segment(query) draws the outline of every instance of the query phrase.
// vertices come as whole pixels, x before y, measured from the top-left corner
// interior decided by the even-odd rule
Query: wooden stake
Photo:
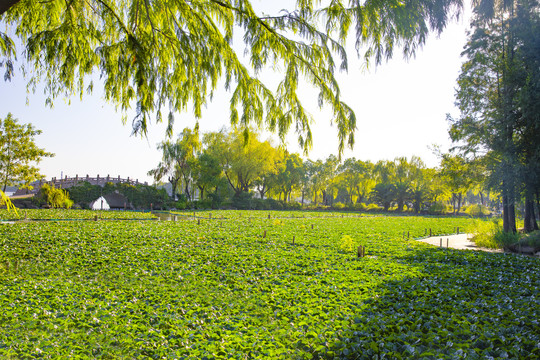
[[[442,238],[440,238],[440,247],[442,247]]]
[[[429,232],[429,236],[432,237],[432,230],[430,227]]]
[[[448,237],[446,243],[448,249],[449,246],[449,239]]]
[[[293,236],[292,241],[293,246],[295,242],[295,236]]]
[[[311,223],[311,229],[315,228],[314,227],[313,223],[312,225]]]
[[[198,225],[200,225],[200,219],[197,220]]]
[[[268,219],[271,219],[271,215],[269,213],[268,215]]]
[[[266,235],[267,233],[265,229],[263,236],[263,238],[266,238]]]

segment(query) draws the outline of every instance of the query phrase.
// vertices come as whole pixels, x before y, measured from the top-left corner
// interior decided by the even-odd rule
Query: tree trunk
[[[525,204],[524,225],[524,231],[527,233],[531,232],[535,230],[538,230],[538,225],[536,221],[535,214],[533,197],[527,192],[525,200]]]
[[[200,200],[203,200],[204,198],[204,187],[198,186],[198,187],[200,191]]]
[[[515,233],[517,231],[516,227],[515,214],[515,209],[513,196],[513,192],[507,188],[507,181],[503,180],[503,232],[511,232]]]
[[[191,201],[191,194],[189,192],[189,183],[186,182],[186,186],[184,191],[186,192],[186,195],[188,199],[188,201]]]
[[[536,191],[536,207],[537,205],[536,213],[538,217],[539,221],[540,219],[540,195],[538,191]]]

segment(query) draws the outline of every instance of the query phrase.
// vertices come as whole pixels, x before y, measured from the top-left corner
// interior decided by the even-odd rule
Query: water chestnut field
[[[431,228],[434,234],[451,234],[457,227],[466,228],[471,221],[465,218],[410,217],[404,216],[361,216],[349,214],[297,212],[213,211],[178,215],[178,221],[137,220],[22,222],[0,224],[0,358],[163,359],[434,359],[540,359],[540,260],[514,255],[444,249],[413,241]],[[366,246],[365,257],[356,258],[357,245]],[[350,251],[341,246],[352,239],[354,249]],[[71,218],[68,212],[54,217]]]

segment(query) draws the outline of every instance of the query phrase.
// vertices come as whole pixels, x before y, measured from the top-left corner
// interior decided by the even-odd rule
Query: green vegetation
[[[7,210],[0,209],[0,220],[17,220],[26,218],[27,219],[33,220],[80,219],[95,219],[96,215],[100,219],[154,219],[156,218],[152,213],[148,212],[124,211],[104,211],[82,210],[78,210],[72,209],[68,210],[56,209],[20,209],[17,213]]]
[[[292,8],[273,14],[265,14],[253,7],[250,0],[173,1],[165,0],[135,2],[123,0],[107,1],[39,2],[24,0],[11,0],[0,3],[0,19],[8,26],[7,35],[0,31],[0,66],[6,66],[5,79],[13,76],[13,63],[16,54],[15,43],[8,35],[16,34],[24,50],[31,90],[43,81],[48,105],[58,96],[71,95],[80,96],[93,89],[92,74],[99,74],[105,98],[114,103],[125,113],[131,108],[138,112],[133,120],[135,131],[145,132],[151,117],[162,121],[162,109],[168,108],[168,133],[172,132],[175,114],[192,109],[195,117],[200,118],[204,107],[221,85],[230,91],[230,123],[243,129],[255,125],[277,133],[283,139],[291,127],[296,131],[301,147],[308,149],[312,145],[311,126],[313,118],[303,106],[301,89],[308,84],[316,90],[318,103],[330,111],[329,120],[336,125],[340,155],[346,146],[353,146],[357,119],[351,108],[342,101],[335,73],[347,69],[347,56],[344,45],[348,35],[354,33],[358,52],[378,63],[390,58],[401,44],[405,56],[412,56],[432,31],[440,33],[451,19],[461,11],[462,0],[398,2],[360,1],[348,2],[338,1],[322,4],[317,1],[297,1],[290,4]],[[264,70],[274,70],[275,85],[264,84],[257,76]],[[233,44],[233,39],[242,39],[243,44]]]
[[[63,208],[68,209],[73,206],[73,200],[70,199],[67,191],[63,189],[58,189],[48,184],[43,184],[34,200],[41,205],[45,205],[54,208]]]
[[[5,119],[0,118],[0,189],[5,193],[7,185],[18,185],[22,187],[28,186],[28,184],[43,177],[39,173],[39,169],[32,165],[33,162],[38,162],[44,157],[50,157],[55,155],[38,147],[35,142],[35,136],[40,134],[41,130],[37,130],[30,124],[19,124],[18,119],[14,118],[12,114],[8,113]]]
[[[115,184],[108,182],[104,186],[92,185],[87,182],[82,182],[75,186],[66,189],[71,199],[78,205],[83,208],[88,208],[90,203],[98,198],[102,195],[106,195],[111,193],[118,192],[126,197],[135,209],[158,209],[171,206],[167,193],[164,189],[158,189],[155,187],[142,184],[133,185],[124,183],[119,183]]]
[[[168,207],[178,209],[193,208],[202,209],[228,207],[239,209],[320,209],[370,211],[387,211],[436,214],[445,214],[450,212],[445,204],[453,204],[454,213],[459,213],[464,203],[474,204],[478,207],[467,206],[466,213],[472,216],[487,216],[500,202],[498,194],[492,194],[481,176],[473,176],[481,168],[458,157],[442,156],[440,168],[428,168],[420,158],[414,156],[409,159],[404,157],[374,163],[350,158],[340,161],[332,154],[325,160],[303,160],[297,153],[290,153],[268,141],[262,141],[258,133],[251,130],[245,132],[224,129],[220,131],[200,134],[197,125],[193,130],[185,128],[175,141],[166,141],[157,145],[162,154],[162,160],[157,167],[149,171],[157,183],[167,178],[173,189]]]
[[[410,231],[412,237],[423,236],[427,227],[439,234],[451,233],[456,226],[467,227],[472,220],[461,218],[359,216],[355,214],[275,212],[215,212],[197,212],[199,219],[173,222],[102,221],[2,224],[0,231],[0,357],[25,358],[34,357],[53,358],[70,357],[93,358],[210,358],[329,359],[333,358],[372,359],[376,357],[444,359],[465,358],[510,358],[533,359],[540,357],[538,323],[540,312],[540,264],[537,258],[445,249],[402,239],[403,231]],[[341,252],[336,245],[343,238],[366,247],[366,258],[357,258],[355,252]]]
[[[526,247],[531,249],[526,253],[533,254],[540,251],[540,230],[525,234],[509,232],[505,232],[503,228],[503,224],[501,219],[497,219],[490,221],[484,221],[478,220],[473,223],[468,230],[470,232],[474,234],[473,240],[478,246],[495,249],[503,249],[521,253]]]
[[[540,2],[536,0],[510,0],[506,1],[482,1],[476,2],[468,40],[463,53],[465,57],[457,83],[456,102],[461,112],[459,117],[451,122],[450,135],[464,155],[481,164],[484,169],[480,174],[490,186],[501,194],[502,202],[503,232],[513,233],[517,231],[516,214],[519,210],[517,204],[523,201],[524,232],[538,230],[537,217],[539,210],[540,169],[538,162],[540,155],[540,65]],[[457,180],[466,181],[471,176],[459,176]]]

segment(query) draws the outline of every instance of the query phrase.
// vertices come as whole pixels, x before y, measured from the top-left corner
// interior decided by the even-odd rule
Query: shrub
[[[340,250],[344,252],[350,252],[354,250],[354,242],[353,238],[349,235],[343,235],[339,241],[338,244],[339,251]]]
[[[491,211],[485,206],[478,204],[473,204],[468,206],[463,209],[463,212],[471,216],[477,217],[482,216],[486,216],[491,214]]]
[[[435,202],[431,204],[431,205],[428,209],[428,213],[431,214],[439,215],[441,214],[445,214],[449,211],[448,206],[441,202]]]
[[[338,202],[333,204],[333,209],[338,210],[344,210],[346,207],[346,205],[340,202]]]
[[[519,241],[519,245],[533,247],[535,252],[540,251],[540,231],[536,231],[532,232],[522,237]]]
[[[478,220],[474,222],[471,228],[469,228],[469,232],[474,234],[472,240],[477,246],[494,249],[506,248],[519,241],[520,235],[512,232],[508,233],[503,231],[502,226],[502,219],[495,219],[497,220],[486,221]]]
[[[233,197],[232,200],[232,204],[235,208],[243,210],[251,209],[253,206],[252,193],[245,192],[241,192]]]
[[[367,211],[381,211],[384,209],[376,204],[370,204],[364,209]]]
[[[287,203],[284,204],[284,208],[290,210],[301,210],[302,208],[302,204],[298,202],[294,201]]]
[[[36,199],[40,205],[47,205],[53,208],[63,208],[68,209],[73,206],[73,201],[69,198],[69,194],[64,190],[55,188],[54,185],[44,184],[40,189]]]
[[[508,232],[504,232],[504,231],[500,229],[494,234],[493,239],[494,242],[500,246],[497,247],[502,248],[508,248],[512,245],[516,243],[520,240],[520,234],[518,233]]]
[[[212,200],[210,199],[206,199],[204,200],[193,201],[192,203],[192,207],[195,209],[208,209],[212,208]]]

